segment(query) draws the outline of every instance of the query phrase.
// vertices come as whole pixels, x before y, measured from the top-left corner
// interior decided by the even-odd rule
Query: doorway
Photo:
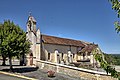
[[[33,65],[33,53],[30,53],[30,65]]]

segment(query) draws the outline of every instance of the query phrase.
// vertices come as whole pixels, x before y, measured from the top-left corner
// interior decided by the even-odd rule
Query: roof
[[[30,20],[34,22],[36,22],[35,18],[34,17],[30,15],[28,18],[28,21],[30,21]]]
[[[95,44],[89,44],[83,48],[80,52],[89,52],[87,53],[91,52],[93,52],[91,51],[99,46]]]
[[[81,41],[83,44],[87,46],[87,45],[92,44],[90,42],[82,41]]]
[[[85,47],[85,46],[81,41],[77,40],[70,39],[57,37],[53,36],[46,35],[42,35],[42,41],[43,39],[44,43],[53,44],[66,45],[80,47]]]

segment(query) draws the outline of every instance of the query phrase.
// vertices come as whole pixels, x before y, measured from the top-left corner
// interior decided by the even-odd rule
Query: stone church
[[[27,30],[26,34],[27,38],[32,44],[31,46],[29,55],[27,55],[28,59],[27,64],[30,65],[36,65],[36,61],[39,60],[49,61],[55,63],[69,65],[70,63],[81,62],[89,62],[90,64],[94,64],[98,62],[94,60],[93,50],[96,50],[96,54],[100,54],[102,53],[98,45],[93,43],[85,42],[83,41],[70,39],[64,38],[53,36],[41,34],[40,29],[36,29],[36,23],[37,23],[34,17],[30,15],[29,15],[28,19],[26,25],[27,23]]]

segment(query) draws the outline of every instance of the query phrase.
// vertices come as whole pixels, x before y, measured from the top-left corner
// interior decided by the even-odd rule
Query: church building
[[[28,61],[27,64],[30,65],[36,65],[36,61],[38,60],[42,60],[51,62],[55,63],[68,65],[72,63],[81,62],[89,62],[89,64],[96,64],[97,62],[96,60],[95,62],[93,50],[96,50],[96,53],[94,54],[101,54],[102,52],[97,44],[86,42],[83,41],[70,39],[64,38],[53,36],[42,34],[41,35],[40,29],[37,29],[36,27],[36,23],[37,23],[34,17],[30,15],[29,16],[27,22],[27,30],[26,35],[28,40],[32,43],[31,46],[29,55],[26,57],[28,57]]]

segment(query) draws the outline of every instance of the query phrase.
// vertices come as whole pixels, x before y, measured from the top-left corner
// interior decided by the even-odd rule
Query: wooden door
[[[30,53],[30,65],[33,65],[33,55],[34,54]]]

